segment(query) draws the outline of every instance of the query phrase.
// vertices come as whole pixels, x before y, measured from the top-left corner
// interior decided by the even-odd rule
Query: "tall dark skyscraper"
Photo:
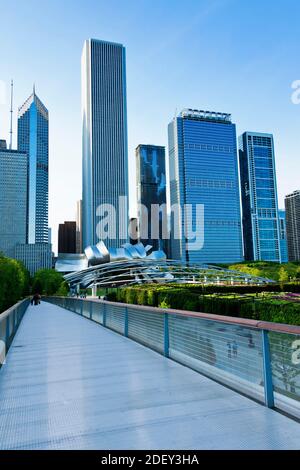
[[[283,263],[287,263],[288,261],[288,254],[287,241],[286,220],[286,214],[285,210],[280,210],[280,208],[278,212],[279,214],[280,237],[280,241],[281,257],[281,262]]]
[[[180,217],[173,218],[176,212],[172,211],[171,226],[171,257],[187,263],[231,263],[243,260],[238,165],[236,138],[236,127],[232,122],[230,114],[211,112],[199,110],[186,109],[169,124],[169,165],[171,206],[180,206]],[[184,207],[190,206],[192,210],[184,215]]]
[[[63,224],[59,224],[58,237],[58,253],[70,253],[75,254],[77,246],[76,245],[76,222],[70,221],[68,221]]]
[[[33,92],[23,105],[19,108],[18,119],[18,150],[28,153],[28,214],[27,243],[48,243],[48,175],[49,133],[48,129],[49,123],[48,111],[36,94],[34,88]]]
[[[276,176],[274,147],[273,136],[269,134],[246,132],[240,138],[240,167],[242,199],[244,240],[245,256],[246,260],[281,262],[280,233]]]
[[[109,238],[104,240],[107,248],[116,248],[128,240],[128,164],[127,131],[126,78],[126,72],[125,49],[123,45],[94,39],[85,41],[82,57],[82,107],[83,129],[83,188],[82,211],[83,248],[95,244],[99,241],[99,230],[97,234],[97,225],[100,221],[100,215],[96,208],[105,205],[110,205],[116,210],[115,227],[115,233],[110,233]],[[126,196],[126,200],[120,205],[120,196]],[[111,228],[112,218],[109,222]]]
[[[143,214],[140,214],[140,228],[141,242],[145,244],[151,244],[154,250],[165,249],[165,242],[163,239],[163,229],[162,224],[164,221],[167,225],[167,216],[164,220],[161,212],[151,219],[151,206],[156,205],[166,205],[166,181],[165,158],[165,148],[160,146],[150,145],[139,145],[136,150],[137,201],[138,205],[142,205],[147,209],[146,220],[144,220]],[[158,236],[151,238],[155,231]],[[144,235],[144,228],[147,233],[146,238]],[[154,228],[152,224],[157,225]]]
[[[289,261],[300,261],[300,189],[290,194],[285,197],[286,219],[287,241],[288,247],[288,253]]]

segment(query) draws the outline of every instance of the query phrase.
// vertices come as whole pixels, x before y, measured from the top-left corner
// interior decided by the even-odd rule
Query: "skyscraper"
[[[247,132],[240,137],[240,172],[242,196],[243,220],[243,225],[245,256],[245,260],[259,260],[281,262],[280,237],[278,207],[277,188],[275,164],[275,158],[273,136],[270,134]]]
[[[300,261],[300,189],[291,194],[287,195],[285,199],[286,215],[287,235],[288,253],[289,261]]]
[[[76,222],[74,221],[65,221],[64,224],[59,224],[58,237],[58,253],[70,253],[75,254],[76,252]]]
[[[9,257],[14,258],[15,254],[15,246],[19,243],[26,243],[27,219],[27,188],[28,166],[28,157],[26,153],[14,150],[7,150],[3,140],[3,143],[0,152],[0,252]]]
[[[282,264],[283,263],[287,263],[288,261],[288,252],[287,241],[286,220],[286,214],[285,210],[279,210],[279,219],[280,239],[281,259]]]
[[[33,92],[23,105],[19,108],[18,119],[18,150],[26,152],[29,158],[28,185],[28,214],[27,243],[48,243],[48,138],[48,126],[49,124],[48,111],[36,94],[33,88]]]
[[[171,224],[171,257],[187,263],[231,263],[243,260],[239,186],[236,135],[236,129],[229,114],[201,111],[188,109],[181,112],[169,125],[169,162],[171,206],[180,205],[180,217],[176,217],[176,211],[172,211]],[[187,210],[187,206],[192,207],[191,211]],[[193,241],[192,231],[196,234]],[[186,214],[184,209],[186,205]]]
[[[116,210],[115,227],[112,227],[113,218],[108,219],[110,233],[109,238],[104,241],[107,247],[117,248],[124,242],[128,240],[128,161],[127,138],[126,75],[125,50],[123,45],[94,39],[85,41],[82,57],[82,107],[83,129],[83,197],[82,204],[83,248],[99,242],[99,229],[97,232],[97,225],[104,216],[105,211],[103,205],[109,205]],[[126,196],[126,201],[123,199],[120,205],[120,196]],[[98,206],[103,207],[99,212]]]
[[[167,217],[163,220],[163,216],[162,212],[151,218],[151,206],[156,205],[166,205],[166,181],[165,158],[165,148],[160,146],[150,145],[139,145],[136,149],[136,154],[137,200],[138,206],[143,205],[147,210],[147,214],[141,213],[139,222],[141,238],[141,242],[145,244],[150,244],[154,250],[165,249],[163,229],[163,221],[167,225]],[[165,216],[167,211],[165,209]]]
[[[15,250],[15,258],[23,263],[28,270],[32,277],[38,271],[42,269],[52,269],[52,249],[51,244],[45,243],[36,243],[34,244],[17,244]]]

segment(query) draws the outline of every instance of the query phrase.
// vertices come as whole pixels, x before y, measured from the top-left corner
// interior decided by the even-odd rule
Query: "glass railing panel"
[[[269,339],[271,358],[272,377],[275,394],[275,406],[280,409],[298,416],[300,419],[300,336],[277,332],[269,332]]]
[[[256,330],[237,325],[233,325],[194,317],[175,315],[169,315],[169,353],[170,357],[202,373],[258,400],[263,401],[264,397],[263,382],[263,369],[261,332]]]
[[[153,349],[163,353],[164,349],[164,322],[163,315],[159,313],[155,313],[150,310],[148,311],[133,309],[128,306],[128,337],[137,341]]]
[[[111,329],[122,334],[124,334],[125,317],[125,309],[126,307],[121,306],[117,306],[111,305],[108,309],[106,306],[106,326]]]
[[[103,324],[103,315],[104,305],[98,302],[94,302],[93,305],[92,316],[92,320],[100,324]]]

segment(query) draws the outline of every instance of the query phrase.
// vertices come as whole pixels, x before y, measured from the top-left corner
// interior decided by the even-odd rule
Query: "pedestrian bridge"
[[[295,417],[299,417],[299,366],[289,358],[296,350],[299,331],[288,326],[284,332],[266,330],[266,324],[206,315],[161,310],[106,302],[59,298],[41,302],[41,306],[28,306],[27,300],[0,316],[0,340],[10,346],[5,363],[0,370],[0,449],[252,449],[300,449],[300,423],[272,407],[277,407]],[[280,373],[284,361],[290,375]]]

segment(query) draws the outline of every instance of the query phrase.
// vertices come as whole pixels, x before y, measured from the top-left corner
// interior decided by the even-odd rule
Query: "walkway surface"
[[[9,352],[6,365],[0,370],[0,449],[235,449],[300,449],[300,424],[274,411],[268,409],[138,344],[77,315],[50,304],[43,303],[37,307],[29,307]]]

